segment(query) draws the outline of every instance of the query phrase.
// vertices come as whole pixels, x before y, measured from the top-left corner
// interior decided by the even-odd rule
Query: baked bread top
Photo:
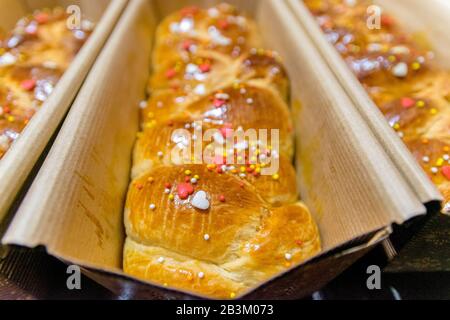
[[[293,166],[293,125],[288,105],[289,97],[289,80],[285,69],[276,53],[258,48],[260,43],[254,22],[238,13],[233,7],[223,4],[209,9],[191,8],[184,9],[167,17],[158,28],[154,56],[154,72],[148,87],[149,99],[141,104],[142,131],[138,135],[133,157],[132,181],[129,189],[125,211],[127,238],[124,248],[124,271],[133,276],[158,284],[211,298],[235,299],[279,274],[312,257],[321,250],[318,228],[306,206],[298,201],[295,170]],[[256,135],[256,139],[234,140],[239,134],[248,134],[249,130],[267,130],[267,140]],[[274,172],[266,171],[275,163],[279,164]],[[271,130],[275,130],[278,135],[271,136]]]
[[[328,40],[334,45],[365,88],[369,95],[383,113],[391,126],[404,141],[430,178],[444,195],[443,212],[450,213],[450,72],[441,69],[434,60],[434,55],[423,36],[409,33],[388,13],[382,12],[380,29],[369,30],[367,26],[367,9],[373,2],[369,0],[348,1],[340,0],[304,0],[306,5],[316,17]]]
[[[91,33],[93,25],[86,20],[82,21],[80,29],[71,30],[66,26],[68,17],[62,8],[56,8],[52,10],[41,10],[19,20],[13,30],[7,35],[0,38],[0,159],[6,153],[12,143],[16,140],[31,118],[52,93],[57,83]]]

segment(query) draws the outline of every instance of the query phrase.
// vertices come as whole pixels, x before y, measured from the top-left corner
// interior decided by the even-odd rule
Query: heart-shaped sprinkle
[[[169,79],[171,79],[175,77],[177,73],[175,69],[169,69],[168,71],[167,69],[166,76]]]
[[[21,82],[21,87],[26,90],[29,91],[34,90],[34,89],[36,86],[36,80],[32,79],[28,79]]]
[[[184,40],[186,41],[183,41],[181,46],[184,50],[189,51],[190,47],[193,45],[192,41],[188,40]]]
[[[207,63],[204,63],[199,66],[201,72],[204,73],[210,72],[211,68],[211,64]]]
[[[225,100],[217,99],[218,98],[214,99],[213,103],[214,107],[219,108],[226,104],[226,101]]]
[[[450,166],[443,166],[441,170],[443,175],[449,180],[450,180]]]
[[[203,210],[208,210],[210,207],[210,203],[208,199],[207,193],[204,191],[198,191],[194,196],[192,200],[191,201],[192,206],[198,209]]]
[[[402,107],[407,109],[413,107],[415,104],[415,100],[411,98],[407,97],[404,97],[401,99],[401,103]]]
[[[229,26],[229,22],[227,20],[223,19],[222,19],[218,21],[218,27],[223,30],[224,30],[228,29]]]
[[[39,24],[43,24],[47,23],[50,19],[50,17],[48,13],[42,12],[41,13],[37,13],[34,18]]]
[[[189,183],[180,183],[177,188],[177,192],[180,199],[184,200],[188,198],[189,196],[193,194],[194,190],[193,186]]]

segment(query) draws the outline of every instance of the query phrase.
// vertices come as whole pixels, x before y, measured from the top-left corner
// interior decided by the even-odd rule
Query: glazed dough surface
[[[142,131],[138,135],[133,158],[132,182],[129,189],[125,212],[127,238],[124,248],[124,272],[154,283],[211,298],[235,298],[318,253],[321,249],[319,232],[308,209],[298,199],[293,158],[293,126],[288,105],[289,83],[286,72],[275,52],[259,49],[261,44],[254,22],[226,4],[207,9],[186,8],[167,17],[158,28],[153,58],[154,72],[148,84],[149,100],[142,103]],[[176,164],[171,152],[178,147],[182,152],[192,147],[191,142],[173,133],[178,129],[184,130],[190,138],[214,128],[220,135],[213,140],[228,140],[227,130],[279,129],[279,148],[272,148],[275,143],[269,136],[268,142],[236,146],[214,157],[214,162],[206,164],[192,156],[182,157]],[[249,150],[255,151],[255,160],[247,152],[238,164],[230,163],[228,155]],[[263,176],[262,171],[270,165],[270,159],[278,159],[278,172]],[[200,140],[200,146],[207,150],[209,142]]]

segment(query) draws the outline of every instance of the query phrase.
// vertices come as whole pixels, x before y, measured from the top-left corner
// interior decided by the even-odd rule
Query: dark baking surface
[[[0,299],[43,299],[84,300],[89,299],[112,300],[133,298],[132,292],[125,292],[120,295],[116,295],[86,277],[82,277],[81,290],[68,290],[66,286],[67,274],[67,265],[49,256],[42,250],[36,250],[14,249],[9,252],[6,258],[0,261]],[[374,264],[382,266],[384,262],[384,254],[380,245],[370,253],[361,259],[322,290],[314,294],[310,299],[322,299],[326,300],[347,299],[365,300],[370,299],[450,299],[450,273],[440,272],[406,273],[383,273],[381,277],[382,290],[368,290],[366,284],[367,276],[367,267]]]
[[[385,271],[389,273],[426,272],[428,273],[437,272],[447,272],[450,276],[450,216],[446,216],[441,214],[433,214],[426,222],[422,228],[412,237],[399,253],[399,254],[387,267]]]

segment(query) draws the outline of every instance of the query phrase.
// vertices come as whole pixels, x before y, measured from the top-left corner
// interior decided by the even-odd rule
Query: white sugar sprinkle
[[[289,261],[292,259],[292,254],[288,253],[285,254],[285,259]]]
[[[145,109],[147,106],[147,101],[144,100],[139,103],[139,107],[142,109]]]
[[[220,100],[225,100],[225,101],[230,99],[230,96],[228,94],[224,93],[218,93],[215,95],[215,99],[216,98]]]
[[[148,207],[152,210],[155,210],[156,209],[156,205],[154,204],[152,204]]]
[[[202,279],[204,278],[205,274],[203,272],[199,272],[198,275],[199,278]]]
[[[159,263],[163,263],[165,261],[164,257],[159,257],[157,261]]]
[[[392,72],[393,75],[400,78],[406,77],[408,73],[408,67],[406,63],[402,62],[400,62],[393,67]]]
[[[204,240],[207,241],[211,238],[210,237],[209,234],[205,234],[204,236]]]

